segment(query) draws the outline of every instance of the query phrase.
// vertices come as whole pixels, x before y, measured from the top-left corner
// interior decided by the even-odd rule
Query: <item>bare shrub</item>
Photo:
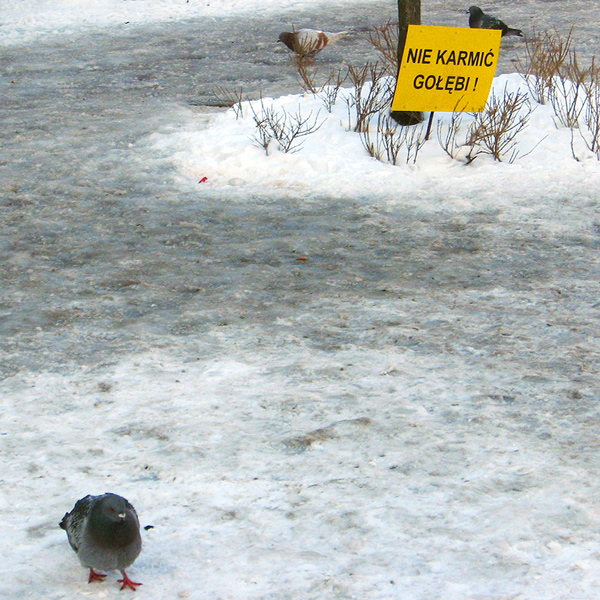
[[[600,161],[600,89],[596,84],[588,93],[585,115],[583,120],[588,134],[583,136],[589,149],[596,154],[597,157]]]
[[[554,31],[534,32],[532,36],[525,38],[525,45],[526,57],[525,61],[517,60],[516,65],[524,79],[531,94],[538,103],[545,104],[548,99],[556,77],[560,74],[561,69],[569,53],[572,39],[572,27],[566,37],[556,30]]]
[[[587,99],[597,71],[594,58],[590,67],[582,68],[579,64],[577,54],[574,50],[568,52],[568,59],[564,61],[559,71],[559,75],[554,78],[553,84],[548,91],[549,98],[557,119],[554,123],[570,128],[579,128],[580,118],[586,109]]]
[[[305,93],[310,93],[320,98],[330,114],[337,100],[339,93],[341,87],[348,77],[347,70],[340,69],[336,70],[332,69],[323,84],[317,84],[315,80],[316,73],[309,72],[309,65],[304,61],[295,61],[297,69],[299,82]]]
[[[476,150],[471,159],[472,161],[479,154],[491,155],[495,160],[500,161],[506,157],[511,164],[520,155],[516,148],[516,137],[527,125],[532,108],[528,100],[527,94],[519,90],[515,92],[508,92],[505,87],[503,94],[499,96],[492,92],[484,111],[480,113],[473,113],[474,120],[469,129],[466,144]]]
[[[550,100],[556,117],[555,124],[557,127],[561,125],[568,128],[578,128],[580,118],[585,106],[585,89],[581,84],[568,79],[559,77],[553,85],[550,95]]]
[[[317,94],[324,104],[328,112],[332,111],[333,107],[336,103],[341,87],[348,77],[348,72],[341,69],[336,70],[331,70],[328,78],[324,84],[319,90]]]
[[[369,41],[379,53],[381,62],[385,68],[388,75],[396,77],[399,68],[398,55],[398,34],[399,26],[398,22],[389,21],[382,26],[375,26],[374,31],[369,34]]]
[[[490,155],[497,161],[507,160],[512,163],[520,155],[516,148],[516,137],[527,125],[532,109],[526,93],[521,91],[509,92],[505,88],[503,93],[499,96],[492,92],[484,111],[480,113],[469,113],[472,122],[467,126],[463,126],[464,114],[456,108],[449,123],[437,122],[437,138],[442,149],[453,159],[457,158],[461,150],[465,151],[464,158],[468,164],[481,155]]]
[[[466,141],[465,139],[459,140],[458,136],[462,129],[463,121],[463,113],[455,110],[452,114],[450,123],[446,123],[441,120],[438,121],[437,126],[437,138],[441,147],[448,156],[453,159],[457,157],[457,152],[460,147],[465,145]]]
[[[317,94],[318,88],[314,80],[314,76],[309,70],[309,66],[312,67],[307,61],[297,59],[297,57],[293,57],[292,62],[296,68],[299,82],[304,91],[313,94]]]
[[[426,129],[425,125],[417,126],[401,126],[389,115],[380,112],[377,119],[375,134],[373,139],[369,127],[360,133],[362,144],[370,155],[380,161],[397,165],[400,158],[401,150],[405,150],[404,159],[407,164],[416,162],[419,152],[426,140]]]
[[[256,110],[252,104],[250,106],[257,129],[255,139],[259,146],[263,148],[268,156],[271,144],[275,141],[279,149],[285,153],[298,151],[302,143],[299,139],[317,131],[323,124],[325,120],[318,121],[319,112],[313,116],[312,110],[307,117],[303,117],[300,110],[296,113],[289,113],[283,108],[278,110],[271,106],[265,106],[261,98],[259,111]]]
[[[600,68],[596,67],[595,58],[589,71],[589,79],[585,85],[585,110],[582,118],[583,126],[579,129],[581,135],[589,150],[600,160]]]
[[[357,132],[364,132],[368,127],[370,119],[376,114],[383,110],[390,104],[393,93],[391,78],[387,77],[385,68],[373,63],[368,63],[361,68],[349,67],[348,71],[349,77],[353,85],[353,90],[346,99],[349,117],[349,128],[352,128],[351,110],[353,107],[356,119],[353,130]]]
[[[243,88],[229,89],[222,86],[215,86],[213,91],[218,100],[225,106],[232,108],[237,119],[243,116]]]

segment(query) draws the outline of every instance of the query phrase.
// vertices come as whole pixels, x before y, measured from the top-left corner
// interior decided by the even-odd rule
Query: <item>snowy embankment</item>
[[[600,163],[597,156],[589,150],[578,130],[573,131],[561,125],[550,103],[542,105],[534,101],[519,73],[495,78],[491,92],[500,98],[507,93],[528,95],[526,126],[515,138],[513,150],[502,157],[503,162],[494,161],[490,155],[481,155],[468,165],[459,147],[454,160],[444,150],[438,140],[438,135],[443,139],[453,116],[447,112],[435,115],[431,136],[418,153],[416,161],[405,162],[403,151],[397,165],[386,164],[371,157],[366,151],[359,134],[353,131],[355,122],[349,88],[342,88],[334,108],[329,113],[319,95],[305,94],[243,103],[234,110],[200,118],[207,122],[183,131],[176,124],[171,131],[161,131],[147,140],[153,150],[172,160],[181,173],[205,186],[232,192],[251,193],[260,190],[278,190],[284,194],[320,194],[350,197],[378,197],[383,202],[435,207],[443,203],[443,209],[485,207],[489,202],[499,205],[521,205],[525,211],[541,209],[538,202],[542,195],[549,215],[555,215],[554,201],[562,197],[567,190],[570,196],[585,195],[600,182]],[[254,116],[266,108],[277,114],[298,115],[320,125],[319,130],[299,139],[295,150],[284,154],[273,143],[266,152],[260,145]],[[471,115],[464,115],[462,130],[474,119]],[[423,134],[427,126],[424,122],[420,128]],[[516,158],[510,163],[512,151]]]

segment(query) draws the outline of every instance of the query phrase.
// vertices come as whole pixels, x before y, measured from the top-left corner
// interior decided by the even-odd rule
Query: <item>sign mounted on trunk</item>
[[[495,73],[500,46],[501,30],[495,30],[413,25],[409,25],[392,106],[392,111],[459,111],[480,112],[484,109]]]

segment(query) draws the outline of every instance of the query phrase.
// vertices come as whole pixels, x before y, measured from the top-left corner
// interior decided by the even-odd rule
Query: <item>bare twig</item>
[[[587,84],[592,82],[595,67],[593,59],[591,67],[585,69],[580,67],[576,51],[569,51],[568,57],[559,70],[559,75],[554,78],[553,84],[548,91],[549,98],[559,123],[566,127],[575,128],[579,126],[580,118],[585,109],[586,101],[586,92],[589,88]]]
[[[348,71],[342,69],[334,70],[332,69],[322,85],[316,83],[314,74],[309,71],[309,65],[305,62],[296,62],[300,84],[306,93],[310,93],[321,99],[325,106],[328,112],[331,112],[337,100],[340,88],[348,77]]]
[[[351,108],[354,108],[356,120],[353,129],[357,132],[363,132],[367,127],[372,116],[383,110],[390,104],[393,93],[393,88],[390,82],[392,78],[386,77],[385,68],[373,63],[368,63],[361,68],[349,67],[348,72],[354,88],[347,99],[350,127],[352,127]]]
[[[317,94],[324,104],[328,112],[332,111],[333,107],[336,103],[341,87],[348,77],[347,69],[345,72],[340,69],[336,71],[332,69],[328,78],[324,85],[319,90]]]
[[[224,105],[232,108],[237,119],[243,116],[243,87],[233,89],[229,89],[222,86],[214,86],[214,93],[218,100]]]
[[[505,88],[501,95],[491,94],[484,111],[480,113],[471,113],[472,122],[463,130],[464,113],[456,109],[449,123],[439,122],[437,128],[438,143],[450,158],[457,158],[460,149],[464,149],[467,153],[463,155],[468,164],[481,155],[488,154],[498,161],[507,160],[512,163],[520,154],[516,148],[516,137],[527,125],[532,108],[528,100],[527,93],[520,91],[512,93]]]
[[[263,99],[260,99],[260,111],[256,111],[252,103],[250,106],[257,129],[255,138],[259,146],[263,148],[268,156],[273,141],[281,151],[285,153],[298,151],[302,142],[298,142],[299,139],[317,131],[323,124],[325,119],[319,122],[319,113],[313,116],[312,110],[307,117],[303,117],[299,109],[297,113],[288,113],[283,107],[278,111],[272,106],[265,106]]]
[[[295,55],[292,59],[293,64],[296,66],[299,82],[304,91],[313,94],[317,94],[318,90],[318,86],[315,84],[313,74],[309,72],[309,63],[304,60],[298,60]]]
[[[401,127],[390,115],[380,112],[377,119],[375,136],[373,140],[369,127],[360,133],[362,143],[369,154],[378,160],[396,165],[399,161],[401,150],[405,149],[405,160],[407,164],[416,162],[418,155],[426,140],[426,125]]]
[[[369,34],[369,42],[373,45],[380,55],[380,59],[385,69],[387,74],[396,77],[398,70],[398,22],[387,21],[383,26],[375,26],[374,31]]]
[[[542,33],[534,32],[532,36],[525,39],[526,61],[516,60],[517,67],[524,79],[532,96],[541,104],[545,104],[549,97],[550,91],[553,86],[555,76],[559,75],[561,69],[569,53],[572,39],[572,27],[566,38],[558,31],[551,32],[547,30]]]
[[[595,154],[600,161],[600,70],[595,64],[594,60],[590,71],[591,75],[590,80],[585,87],[585,113],[583,119],[583,123],[585,127],[584,131],[580,127],[580,132],[589,150]]]
[[[456,158],[458,148],[464,145],[464,141],[460,144],[457,140],[458,135],[462,128],[463,114],[462,112],[454,111],[452,115],[450,122],[447,124],[440,120],[437,124],[437,138],[441,147],[450,158]]]
[[[472,156],[471,161],[479,154],[488,154],[498,161],[506,157],[511,164],[519,155],[516,149],[516,137],[527,125],[532,108],[528,101],[527,94],[519,90],[513,93],[509,92],[505,88],[503,94],[499,96],[492,92],[485,110],[480,113],[474,113],[474,122],[470,125],[467,136],[466,144],[477,150]]]

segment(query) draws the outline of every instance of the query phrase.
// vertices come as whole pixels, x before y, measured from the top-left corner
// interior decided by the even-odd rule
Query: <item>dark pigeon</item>
[[[472,6],[468,9],[469,17],[469,25],[471,28],[492,29],[502,30],[502,37],[509,35],[519,36],[523,37],[522,31],[518,29],[509,28],[504,22],[497,18],[483,12],[482,9],[476,6]]]
[[[82,565],[90,570],[88,582],[103,580],[106,575],[95,570],[106,571],[119,570],[124,577],[117,582],[122,583],[121,590],[128,588],[135,591],[136,587],[143,584],[131,581],[125,571],[136,559],[140,553],[142,545],[137,514],[134,507],[124,498],[111,492],[98,496],[87,496],[77,501],[72,511],[65,514],[59,526],[66,531],[70,545],[77,554]]]

